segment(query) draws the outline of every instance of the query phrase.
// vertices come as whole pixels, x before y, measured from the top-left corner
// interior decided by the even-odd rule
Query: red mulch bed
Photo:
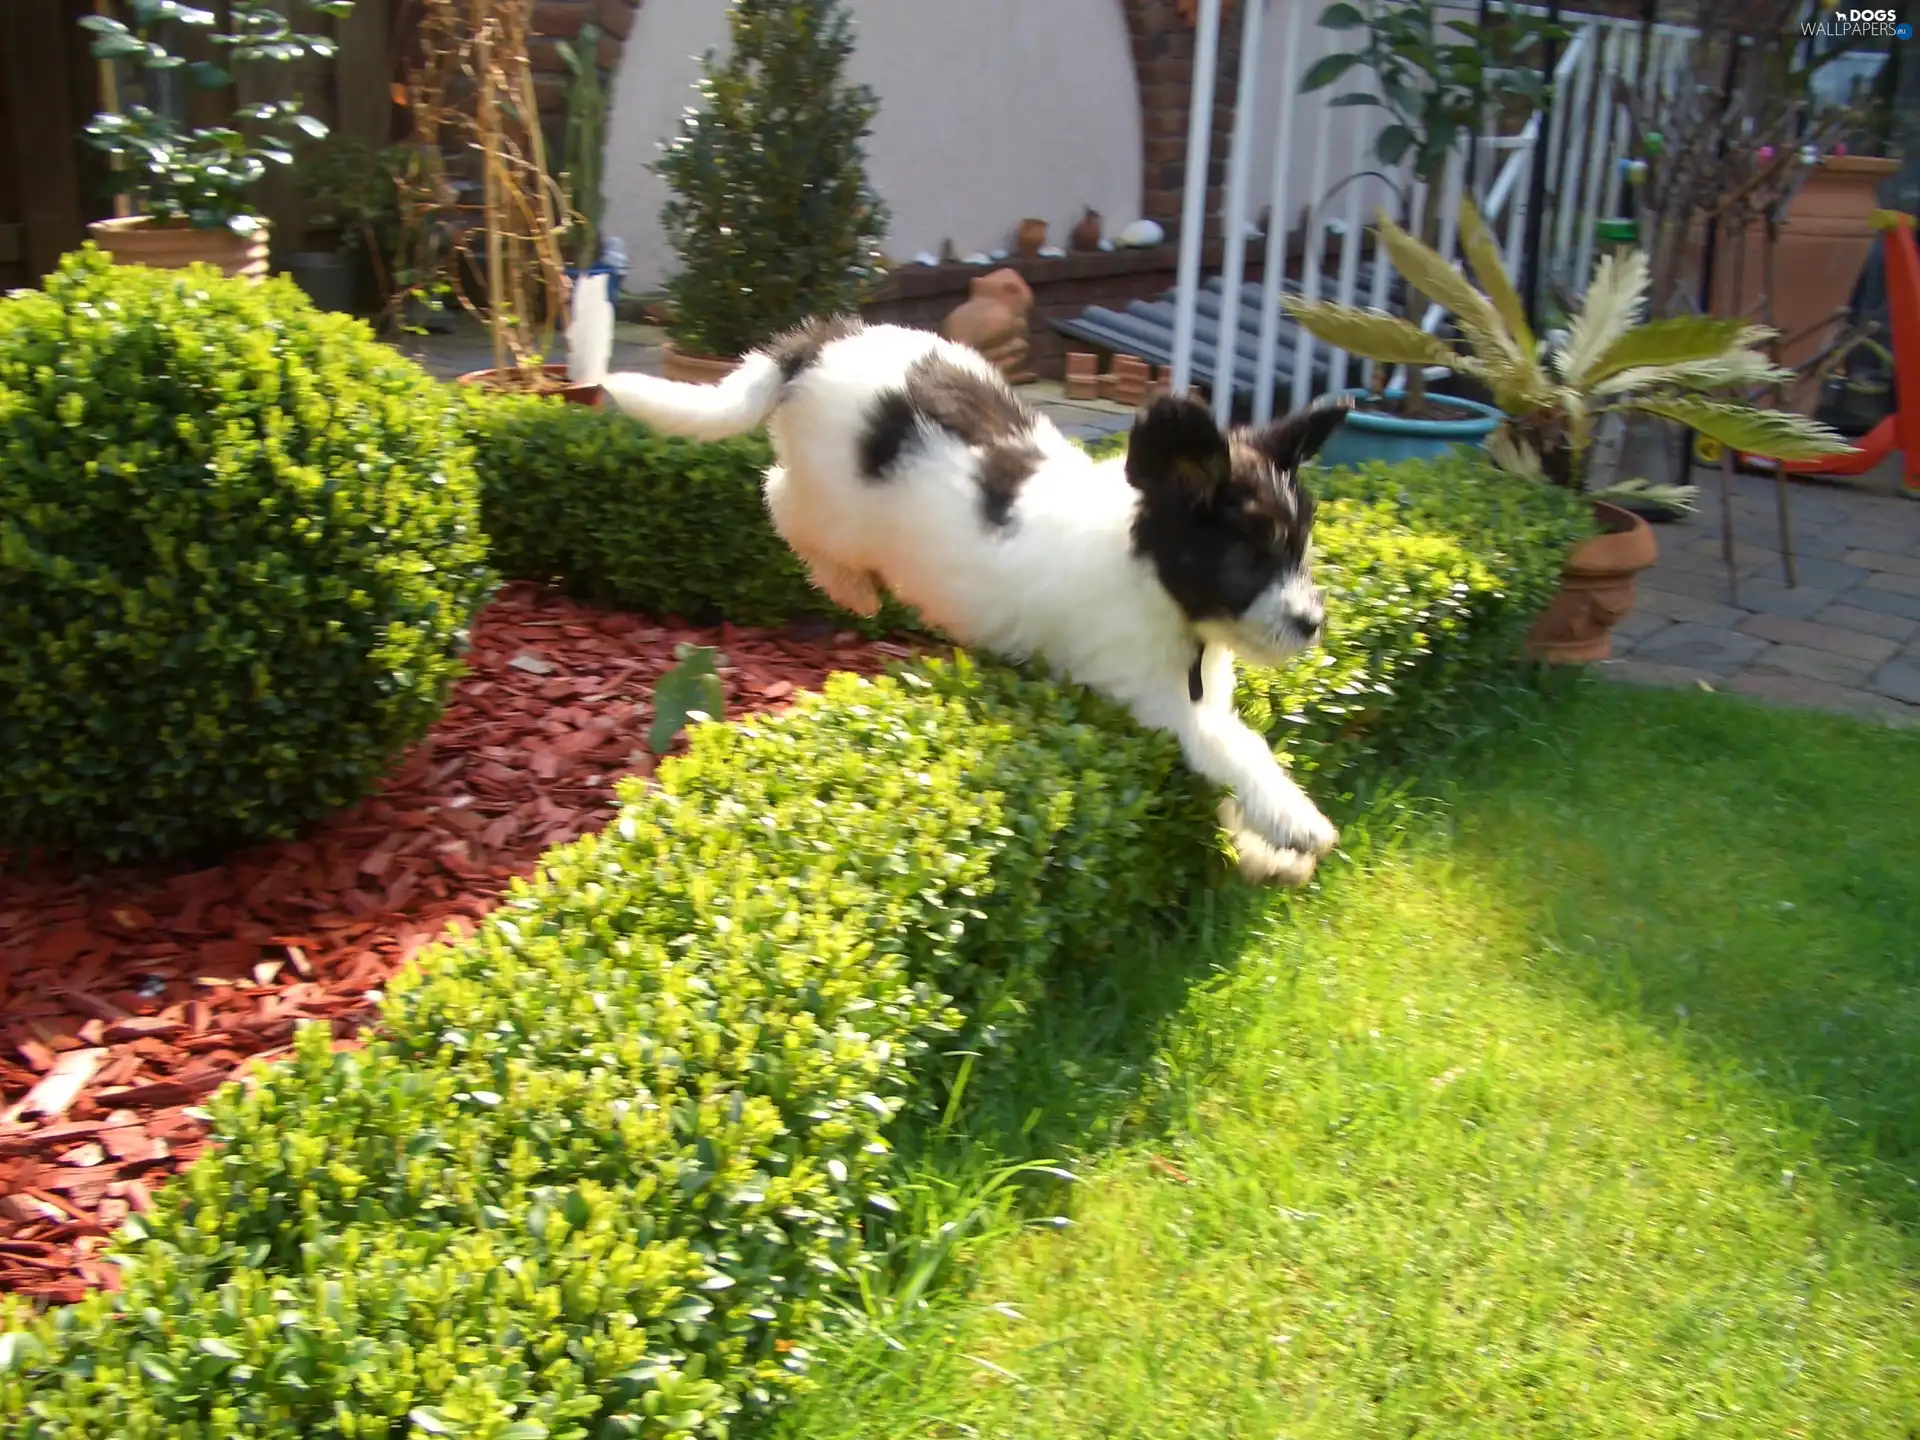
[[[441,721],[375,796],[294,841],[258,846],[217,867],[188,873],[124,872],[81,880],[56,874],[0,875],[0,1288],[69,1303],[94,1286],[115,1287],[118,1269],[94,1257],[130,1211],[147,1207],[154,1187],[201,1152],[205,1128],[185,1112],[256,1059],[285,1053],[297,1021],[324,1018],[343,1042],[369,1017],[369,993],[450,925],[469,934],[514,877],[529,875],[543,851],[603,826],[614,812],[614,780],[654,768],[645,744],[652,689],[682,641],[721,647],[729,717],[769,710],[838,669],[874,673],[912,650],[846,633],[811,639],[793,630],[706,629],[591,609],[524,584],[506,589],[477,619],[469,667]]]

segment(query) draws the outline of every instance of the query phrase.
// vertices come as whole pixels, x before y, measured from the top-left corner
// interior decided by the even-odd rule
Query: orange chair
[[[1887,293],[1895,371],[1895,411],[1877,424],[1851,451],[1814,460],[1782,462],[1781,468],[1789,475],[1857,476],[1869,471],[1897,448],[1903,455],[1903,482],[1908,491],[1920,495],[1920,247],[1915,246],[1915,218],[1898,211],[1876,211],[1872,223],[1887,234],[1886,249]]]

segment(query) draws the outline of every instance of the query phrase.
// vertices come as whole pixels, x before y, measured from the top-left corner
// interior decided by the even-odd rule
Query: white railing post
[[[1332,125],[1323,122],[1317,128],[1309,188],[1310,204],[1304,231],[1301,294],[1308,299],[1319,299],[1325,246],[1322,206],[1327,187],[1327,173]],[[1309,398],[1315,341],[1305,327],[1299,327],[1290,404],[1295,408],[1303,407]]]
[[[1286,182],[1291,170],[1291,143],[1297,92],[1301,30],[1307,5],[1305,0],[1290,0],[1285,52],[1287,67],[1283,72],[1276,112],[1276,132],[1269,188],[1269,215],[1263,264],[1263,303],[1254,378],[1252,417],[1255,424],[1263,424],[1272,418],[1274,394],[1280,296],[1284,288],[1289,226]]]
[[[1356,300],[1357,267],[1364,227],[1362,203],[1364,186],[1349,179],[1342,220],[1338,276],[1334,298],[1338,304],[1352,306]],[[1337,393],[1349,387],[1350,353],[1334,347],[1329,356],[1329,393]],[[1356,175],[1365,167],[1367,151],[1371,140],[1364,126],[1357,124],[1351,127],[1353,151],[1347,174]]]
[[[1225,209],[1221,306],[1216,332],[1216,355],[1212,405],[1217,424],[1224,427],[1231,417],[1240,323],[1240,292],[1244,271],[1247,189],[1257,97],[1263,14],[1266,0],[1243,0],[1243,19],[1234,124]]]
[[[1211,126],[1222,0],[1200,0],[1192,89],[1177,274],[1171,381],[1173,393],[1181,394],[1190,388],[1196,311],[1210,161]]]

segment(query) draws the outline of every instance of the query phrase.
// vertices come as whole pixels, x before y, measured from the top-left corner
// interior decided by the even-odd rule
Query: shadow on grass
[[[1449,811],[1450,847],[1464,866],[1538,918],[1538,948],[1529,983],[1570,992],[1640,1020],[1685,1054],[1696,1074],[1776,1108],[1781,1128],[1802,1131],[1845,1187],[1912,1238],[1920,1239],[1920,734],[1696,693],[1630,692],[1595,681],[1578,687],[1571,701],[1521,706],[1508,733],[1462,750],[1433,789]]]

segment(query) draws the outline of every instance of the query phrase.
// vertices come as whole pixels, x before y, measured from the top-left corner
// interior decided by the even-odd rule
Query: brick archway
[[[1193,0],[1119,0],[1129,35],[1142,125],[1142,215],[1163,225],[1171,237],[1177,229],[1185,180],[1186,143],[1195,45]],[[603,31],[598,56],[609,80],[618,69],[623,48],[643,0],[537,0],[533,60],[539,106],[548,135],[555,139],[564,134],[567,72],[551,42],[574,37],[591,21]],[[1239,27],[1225,22],[1234,7],[1226,0],[1220,38],[1206,215],[1212,218],[1219,210],[1229,147],[1239,53]]]

